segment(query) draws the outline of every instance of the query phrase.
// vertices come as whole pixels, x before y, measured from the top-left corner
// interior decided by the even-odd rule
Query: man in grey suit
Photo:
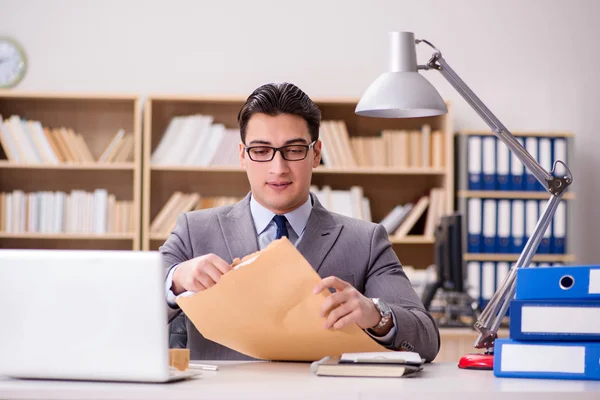
[[[328,212],[309,191],[313,169],[319,165],[322,145],[318,138],[321,115],[319,109],[305,93],[291,83],[262,85],[250,95],[238,114],[241,136],[239,148],[240,162],[248,175],[251,191],[242,201],[234,205],[185,213],[179,216],[175,229],[160,250],[167,262],[166,279],[167,301],[170,319],[179,313],[174,297],[185,291],[201,291],[218,283],[221,276],[231,270],[231,261],[262,249],[275,239],[286,235],[323,279],[314,289],[315,294],[327,289],[336,291],[325,299],[320,310],[325,329],[340,329],[349,324],[356,324],[375,340],[390,349],[416,351],[428,361],[433,360],[439,350],[439,331],[431,315],[426,311],[403,271],[383,226]],[[249,359],[245,355],[206,339],[187,321],[188,344],[192,359]]]

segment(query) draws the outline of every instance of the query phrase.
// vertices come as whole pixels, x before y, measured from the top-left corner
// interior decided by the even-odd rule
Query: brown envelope
[[[206,338],[252,357],[266,360],[315,361],[327,356],[339,356],[343,353],[356,352],[387,351],[356,325],[348,326],[340,330],[326,330],[323,326],[326,319],[319,317],[322,301],[331,294],[327,289],[319,294],[313,294],[313,289],[321,278],[286,237],[274,241],[264,250],[244,257],[240,266],[223,276],[218,284],[208,289],[189,296],[178,296],[177,303],[201,334]]]

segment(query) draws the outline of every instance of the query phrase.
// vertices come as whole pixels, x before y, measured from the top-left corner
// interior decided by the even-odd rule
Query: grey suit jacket
[[[415,351],[428,361],[433,360],[439,351],[439,331],[432,317],[424,308],[422,303],[405,274],[393,249],[383,226],[329,212],[320,203],[313,194],[313,208],[303,235],[296,247],[321,277],[335,276],[350,283],[367,297],[381,298],[391,306],[397,322],[397,333],[393,340],[392,349]],[[234,205],[185,213],[180,215],[175,228],[165,243],[159,248],[165,259],[166,274],[174,265],[211,252],[228,262],[259,250],[257,236],[250,210],[250,194]],[[251,359],[245,355],[204,338],[188,319],[187,323],[188,343],[192,359]],[[170,321],[181,310],[167,306]]]

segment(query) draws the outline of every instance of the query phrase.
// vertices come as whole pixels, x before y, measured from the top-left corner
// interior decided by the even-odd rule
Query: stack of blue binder
[[[500,377],[600,380],[600,265],[524,268],[517,270],[516,295],[510,306],[510,339],[496,339],[494,350],[494,375]]]

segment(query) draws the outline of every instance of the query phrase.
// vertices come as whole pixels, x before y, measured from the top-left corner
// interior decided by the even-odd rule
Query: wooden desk
[[[448,362],[457,364],[462,356],[469,353],[483,353],[484,351],[473,347],[479,333],[469,328],[440,328],[441,345],[439,353],[434,361],[440,363]],[[501,329],[498,333],[498,337],[508,337],[509,333],[508,330]]]
[[[525,400],[542,399],[600,399],[600,381],[574,381],[495,378],[491,371],[459,370],[454,363],[427,364],[417,377],[409,378],[361,378],[317,377],[310,372],[308,363],[246,362],[212,362],[220,366],[220,370],[215,372],[202,372],[201,376],[186,381],[163,384],[104,383],[94,382],[35,381],[0,379],[0,399],[81,399],[85,398],[104,399],[235,399],[239,398],[254,399],[371,399],[384,400],[401,399],[436,400],[471,399],[521,399]]]

